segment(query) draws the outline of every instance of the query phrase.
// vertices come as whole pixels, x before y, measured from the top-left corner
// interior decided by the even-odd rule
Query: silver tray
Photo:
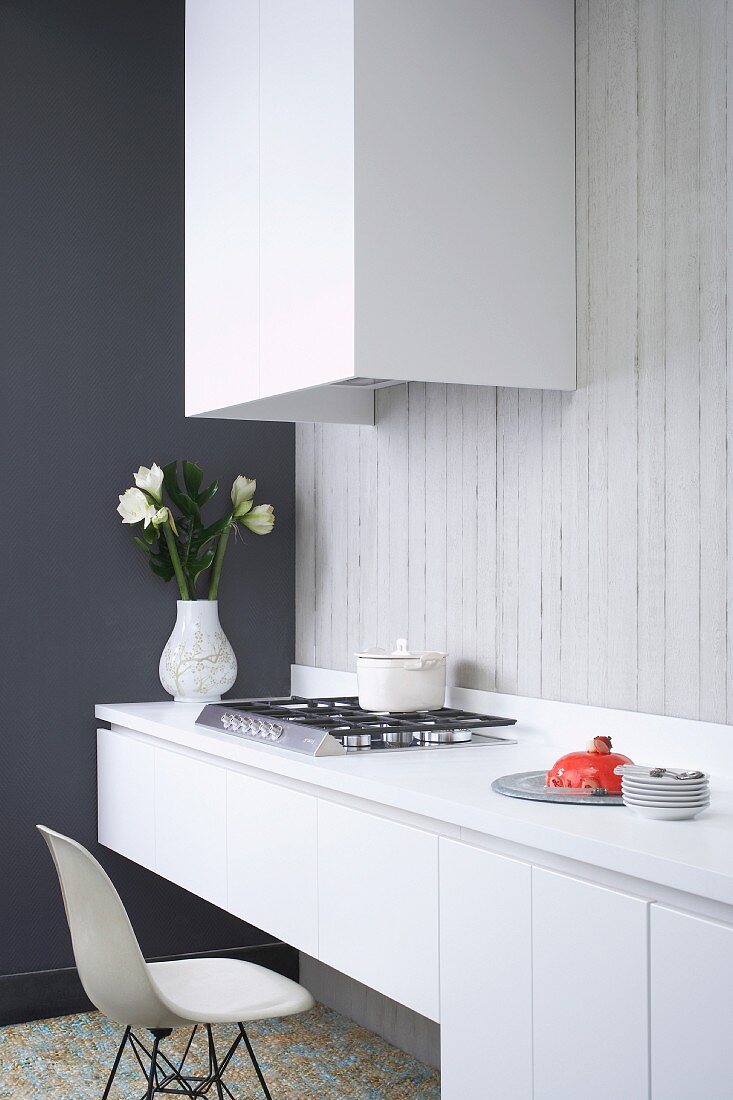
[[[623,799],[621,793],[609,793],[603,790],[568,788],[545,788],[545,781],[547,771],[543,770],[517,773],[497,778],[492,784],[492,791],[509,797],[544,802],[582,805],[611,806],[623,806]]]

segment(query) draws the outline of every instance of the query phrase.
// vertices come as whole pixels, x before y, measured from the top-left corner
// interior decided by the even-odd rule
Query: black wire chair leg
[[[182,1076],[183,1067],[187,1059],[195,1036],[198,1030],[199,1025],[195,1025],[193,1028],[188,1040],[183,1056],[177,1068],[178,1075]]]
[[[223,1091],[230,1100],[235,1100],[233,1094],[224,1080],[224,1074],[227,1068],[239,1046],[242,1041],[242,1034],[238,1033],[223,1060],[219,1065],[219,1082]]]
[[[154,1035],[154,1039],[152,1049],[150,1067],[148,1077],[148,1087],[146,1095],[146,1100],[154,1100],[154,1096],[158,1082],[157,1075],[157,1060],[158,1048],[160,1041],[160,1035]]]
[[[223,1094],[221,1079],[213,1036],[212,1029],[210,1024],[205,1024],[208,1036],[210,1056],[213,1067],[213,1080],[216,1085],[218,1100],[224,1100],[224,1092]]]
[[[101,1100],[108,1100],[110,1091],[118,1070],[121,1059],[130,1034],[131,1028],[128,1026],[125,1030],[123,1038],[116,1055],[115,1060]]]
[[[250,1058],[258,1077],[263,1092],[267,1100],[273,1100],[266,1083],[260,1067],[249,1039],[242,1023],[239,1023],[239,1028]]]

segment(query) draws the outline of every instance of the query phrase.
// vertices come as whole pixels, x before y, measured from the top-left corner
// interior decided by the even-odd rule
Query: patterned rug
[[[318,1004],[311,1012],[284,1019],[253,1023],[247,1029],[274,1100],[440,1100],[439,1074],[346,1018]],[[0,1097],[16,1100],[99,1100],[123,1030],[97,1013],[34,1022],[0,1029]],[[259,1085],[245,1052],[243,1057],[237,1056],[225,1078],[237,1100],[263,1100]],[[144,1091],[143,1076],[132,1055],[126,1052],[112,1095],[115,1100],[137,1100]],[[173,1033],[163,1048],[168,1055],[182,1050],[186,1037],[182,1031]],[[225,1050],[233,1036],[226,1026],[215,1027],[217,1047]]]

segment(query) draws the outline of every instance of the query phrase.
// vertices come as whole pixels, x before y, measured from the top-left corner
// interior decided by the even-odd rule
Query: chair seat
[[[147,964],[150,976],[161,997],[176,1015],[191,1023],[236,1023],[280,1017],[303,1012],[313,1007],[315,1003],[308,991],[292,980],[257,964],[226,958],[199,958]]]

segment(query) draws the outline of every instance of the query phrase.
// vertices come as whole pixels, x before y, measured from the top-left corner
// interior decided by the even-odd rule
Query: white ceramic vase
[[[176,623],[161,656],[159,667],[160,680],[165,690],[179,702],[218,702],[222,694],[231,688],[237,676],[237,661],[232,648],[220,625],[217,600],[178,600]]]

